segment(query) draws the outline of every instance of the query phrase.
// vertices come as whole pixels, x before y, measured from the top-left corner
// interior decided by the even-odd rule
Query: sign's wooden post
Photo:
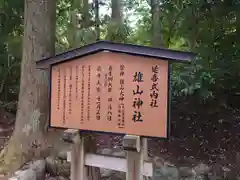
[[[77,157],[79,163],[78,164],[79,168],[78,169],[79,174],[78,175],[78,179],[75,180],[87,180],[86,174],[85,161],[84,163],[85,159],[85,149],[84,144],[85,144],[84,140],[84,136],[80,134],[80,138],[79,151],[79,157]]]
[[[142,142],[141,140],[142,144],[142,146],[141,150],[142,148],[141,153],[141,161],[142,167],[141,165],[142,169],[141,167],[142,170],[141,171],[142,173],[144,169],[143,166],[144,162],[149,160],[148,155],[148,139],[146,138],[142,138]],[[146,180],[151,179],[147,177],[146,176],[144,180]]]
[[[126,179],[129,180],[144,180],[143,174],[144,168],[144,162],[148,160],[148,155],[147,138],[142,138],[139,136],[130,135],[126,135],[123,139],[123,147],[126,152],[127,150],[127,155],[126,160],[127,158],[126,164],[127,162],[127,168]]]
[[[141,147],[140,136],[129,135],[125,135],[123,139],[123,147],[126,152],[127,150],[127,158],[126,156],[127,162],[126,160],[127,165],[126,180],[143,180],[142,175],[141,156]]]
[[[140,157],[141,153],[140,152],[128,151],[127,152],[127,167],[126,180],[143,180],[141,172],[141,159]]]
[[[73,146],[71,152],[71,164],[70,175],[71,175],[70,179],[73,180],[77,180],[77,176],[79,175],[77,175],[78,169],[77,171],[78,167],[78,158],[77,160],[79,153],[79,144],[73,144]]]
[[[84,136],[78,131],[80,130],[71,129],[67,129],[69,130],[64,131],[63,141],[64,139],[64,141],[72,143],[71,158],[71,160],[67,160],[71,162],[71,175],[70,179],[73,180],[87,180],[85,169],[86,169],[85,166],[84,160],[85,162],[85,157]]]

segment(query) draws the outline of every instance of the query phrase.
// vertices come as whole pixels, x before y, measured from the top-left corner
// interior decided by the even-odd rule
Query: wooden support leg
[[[85,167],[85,162],[84,164],[85,158],[84,137],[81,135],[80,134],[78,130],[69,129],[64,132],[64,136],[63,138],[65,141],[73,143],[72,147],[71,156],[71,180],[87,180],[86,176]]]
[[[131,151],[127,151],[127,168],[126,179],[129,180],[142,180],[141,169],[141,164],[140,153],[138,152]]]
[[[78,163],[77,159],[78,153],[78,146],[75,145],[77,144],[73,144],[73,146],[71,152],[71,168],[70,177],[71,175],[70,179],[72,180],[76,180],[77,178],[77,170],[78,164],[76,163]]]
[[[71,180],[87,180],[86,177],[85,167],[84,163],[85,159],[84,144],[84,137],[80,135],[78,137],[74,137],[79,139],[74,139],[76,140],[75,144],[73,144],[72,152],[72,156],[73,158],[71,162]]]
[[[123,139],[123,147],[127,152],[127,166],[126,179],[129,180],[143,180],[142,171],[143,167],[143,162],[141,159],[141,151],[140,138],[139,136],[129,135],[125,135]]]
[[[79,147],[80,145],[79,150],[80,148],[79,153],[78,162],[79,160],[78,167],[79,168],[78,171],[79,172],[78,177],[79,177],[78,180],[87,180],[86,175],[85,160],[85,145],[84,138],[81,134],[80,137],[80,143]]]
[[[148,160],[148,139],[146,138],[142,138],[142,148],[143,160],[146,161]]]
[[[142,145],[141,152],[141,160],[140,164],[141,163],[142,171],[143,173],[143,169],[144,165],[143,167],[144,162],[149,160],[148,153],[148,139],[146,138],[142,138],[141,141]],[[149,180],[152,178],[150,177],[144,176],[143,179],[145,180]]]
[[[95,144],[95,140],[88,134],[83,134],[78,132],[80,131],[77,130],[69,129],[65,131],[64,130],[63,140],[66,142],[72,143],[73,145],[72,149],[71,154],[68,159],[69,162],[71,162],[71,180],[100,180],[100,170],[98,167],[86,166],[85,165],[86,155],[85,157],[86,152],[92,152],[94,153],[96,149],[93,147]]]

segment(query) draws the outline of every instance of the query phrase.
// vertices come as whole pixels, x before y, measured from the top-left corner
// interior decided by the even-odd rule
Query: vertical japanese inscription
[[[69,95],[68,93],[69,98],[69,102],[67,103],[69,103],[68,112],[70,115],[72,112],[72,67],[70,67],[69,70],[70,71],[69,74],[69,78],[68,91]]]
[[[61,79],[60,68],[58,68],[58,74],[57,87],[57,110],[61,109],[60,108],[60,90],[61,86],[60,88],[61,84],[60,81],[61,83]]]
[[[85,67],[83,64],[81,67],[81,124],[85,123],[84,122],[84,71]]]
[[[143,90],[141,90],[141,88],[140,84],[144,81],[143,77],[143,73],[141,72],[135,72],[135,74],[133,76],[133,82],[136,83],[136,89],[133,90],[133,96],[134,98],[132,106],[134,109],[132,120],[135,122],[142,122],[143,120],[142,116],[143,116],[141,112],[141,107],[142,107],[144,103],[142,99],[141,100],[141,96],[143,92]]]
[[[108,73],[105,73],[104,78],[104,87],[107,87],[108,83]]]
[[[100,95],[101,89],[101,80],[100,82],[101,77],[101,73],[102,69],[101,66],[98,66],[97,69],[97,81],[96,88],[97,92],[96,101],[96,119],[99,120],[100,120],[101,116],[100,112],[101,108],[101,99]]]
[[[124,76],[125,72],[124,74],[125,67],[124,65],[120,65],[120,89],[119,87],[120,93],[119,98],[118,113],[118,128],[124,128],[125,126],[125,113],[124,98]]]
[[[107,88],[109,93],[113,92],[112,91],[112,83],[113,79],[112,70],[112,66],[110,66],[112,65],[108,66],[107,82]],[[107,117],[108,121],[112,121],[112,99],[111,94],[108,98],[108,110]]]
[[[152,77],[151,75],[152,86],[150,90],[150,99],[151,97],[150,107],[153,108],[158,107],[158,103],[157,98],[158,100],[159,91],[157,87],[158,83],[159,82],[157,82],[159,78],[158,79],[159,67],[158,65],[154,65],[156,66],[152,66]]]
[[[64,126],[66,122],[66,69],[64,69],[64,72],[63,79],[64,77],[63,81],[64,79],[63,86],[63,122],[62,122]]]
[[[78,98],[78,87],[79,83],[78,85],[79,81],[79,76],[78,72],[79,74],[79,69],[77,65],[76,67],[76,77],[75,81],[76,79],[75,84],[76,84],[75,89],[76,101]]]
[[[88,86],[87,101],[87,119],[89,122],[90,118],[90,96],[91,82],[90,84],[91,78],[91,65],[88,65]]]

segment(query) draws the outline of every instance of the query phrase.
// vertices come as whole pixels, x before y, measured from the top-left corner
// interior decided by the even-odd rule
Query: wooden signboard
[[[70,60],[59,63],[51,63],[51,67],[50,114],[50,124],[52,127],[73,128],[83,130],[129,134],[144,136],[167,138],[168,134],[169,88],[169,62],[164,58],[158,58],[127,53],[120,53],[115,50],[105,51],[104,50],[93,53],[89,53],[83,57],[76,56]]]

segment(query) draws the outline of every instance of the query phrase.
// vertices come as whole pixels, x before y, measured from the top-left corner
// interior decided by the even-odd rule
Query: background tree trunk
[[[82,10],[83,16],[83,28],[88,28],[90,25],[90,16],[89,11],[90,7],[89,9],[89,4],[88,0],[83,0]]]
[[[236,9],[236,36],[237,38],[240,33],[240,11]],[[239,46],[239,41],[237,41],[238,43]]]
[[[15,170],[29,160],[40,155],[39,153],[44,149],[44,141],[43,137],[48,120],[48,107],[49,103],[48,94],[48,72],[46,71],[36,69],[35,61],[45,57],[54,55],[55,47],[55,36],[56,0],[46,0],[42,1],[36,0],[25,0],[24,25],[23,50],[21,66],[21,81],[17,113],[14,133],[9,142],[9,143],[1,153],[3,158],[1,171],[6,171]]]
[[[122,0],[112,0],[111,3],[111,19],[108,26],[108,32],[107,39],[116,42],[125,42],[123,41],[127,38],[125,36],[124,38],[123,25],[123,18],[122,7],[123,5]]]
[[[70,16],[71,20],[69,29],[70,34],[69,32],[68,37],[69,47],[72,48],[76,48],[80,44],[79,42],[78,35],[77,35],[79,27],[78,28],[79,24],[79,21],[77,17],[77,14],[79,10],[81,7],[80,0],[73,0],[72,4],[71,5],[71,18]]]
[[[160,14],[160,4],[159,0],[151,0],[151,8],[152,24],[152,46],[157,47],[162,47],[164,45],[163,38],[161,31]]]
[[[95,0],[94,3],[94,5],[95,9],[94,7],[95,13],[95,24],[96,38],[97,41],[100,40],[100,26],[99,11],[99,0]]]
[[[112,12],[111,15],[111,20],[115,22],[121,23],[122,25],[122,0],[112,0],[111,3]]]

